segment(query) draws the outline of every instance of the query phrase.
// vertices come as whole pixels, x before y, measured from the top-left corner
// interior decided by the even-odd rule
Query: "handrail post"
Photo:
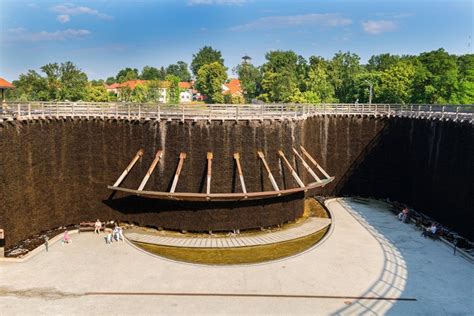
[[[59,118],[59,106],[57,101],[56,104],[56,117]]]
[[[442,109],[442,113],[441,118],[444,118],[445,108],[445,106],[443,106]]]
[[[238,122],[239,118],[239,107],[240,106],[236,105],[236,119]]]
[[[181,107],[182,109],[182,120],[184,123],[185,119],[185,108],[183,103]]]
[[[40,103],[42,104],[42,115],[44,119],[45,116],[45,110],[44,103]]]
[[[211,121],[212,119],[212,105],[208,105],[209,109],[209,115],[208,120]]]
[[[130,103],[127,103],[128,109],[128,118],[130,121]]]
[[[140,121],[141,117],[141,103],[139,103],[138,106],[138,118]]]
[[[21,116],[21,106],[19,102],[17,105],[17,118],[19,119]]]
[[[459,107],[456,107],[456,113],[455,120],[457,121],[459,117]]]
[[[280,117],[282,121],[283,119],[283,104],[284,103],[280,104]]]
[[[157,116],[159,121],[161,121],[161,107],[159,103],[157,103]]]
[[[32,103],[28,102],[28,116],[30,120],[31,118],[31,104]]]
[[[115,115],[117,119],[118,117],[118,112],[119,114],[118,107],[118,103],[115,103]]]

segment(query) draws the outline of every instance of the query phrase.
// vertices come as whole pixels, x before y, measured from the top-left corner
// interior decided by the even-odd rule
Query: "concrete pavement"
[[[306,252],[290,258],[261,264],[233,266],[207,266],[175,262],[146,253],[126,243],[105,244],[103,234],[99,237],[88,233],[73,236],[73,244],[63,246],[55,244],[48,253],[42,253],[23,263],[0,263],[0,314],[43,314],[92,315],[107,314],[130,315],[171,314],[190,315],[227,314],[262,315],[392,314],[396,315],[419,314],[449,314],[468,315],[474,308],[472,301],[473,266],[462,258],[453,255],[451,250],[440,242],[422,238],[413,226],[400,223],[385,205],[376,202],[365,205],[349,200],[329,200],[328,205],[333,216],[331,230],[323,241]],[[231,297],[186,295],[185,293],[218,294],[236,294]],[[387,299],[415,298],[415,301],[385,300]],[[251,297],[240,294],[256,294],[269,296]],[[301,298],[296,295],[313,295],[313,297]],[[289,295],[286,297],[275,297],[271,295]],[[358,299],[354,297],[377,298],[373,299]]]

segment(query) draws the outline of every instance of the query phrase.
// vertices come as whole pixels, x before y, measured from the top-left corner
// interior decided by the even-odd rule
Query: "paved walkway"
[[[227,248],[242,247],[262,245],[277,243],[291,240],[307,236],[316,232],[330,225],[332,219],[326,218],[319,218],[311,217],[299,225],[290,228],[285,230],[268,232],[264,232],[250,236],[236,235],[231,235],[224,237],[220,237],[211,235],[204,237],[173,237],[133,232],[127,233],[125,230],[125,237],[132,241],[168,246],[191,248]]]
[[[328,204],[333,215],[331,228],[326,238],[311,249],[299,255],[281,260],[261,264],[230,266],[209,266],[175,262],[146,253],[127,243],[105,244],[103,234],[99,236],[88,233],[72,235],[73,243],[69,245],[54,244],[48,253],[41,253],[24,263],[0,263],[0,314],[5,315],[141,315],[380,315],[471,315],[474,309],[473,296],[474,268],[465,259],[452,255],[452,250],[439,241],[421,238],[420,233],[414,226],[401,223],[382,203],[360,204],[350,200],[334,200]],[[407,298],[417,301],[399,300]]]

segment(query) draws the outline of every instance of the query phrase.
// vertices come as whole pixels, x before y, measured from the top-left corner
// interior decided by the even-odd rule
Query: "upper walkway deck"
[[[175,105],[155,103],[136,103],[114,102],[103,103],[81,102],[45,102],[32,101],[28,102],[9,102],[3,103],[0,112],[0,122],[4,121],[59,118],[90,118],[96,117],[106,119],[141,120],[177,120],[184,121],[215,120],[220,121],[231,120],[235,121],[244,120],[294,120],[305,119],[312,116],[328,115],[335,116],[362,116],[385,117],[403,117],[460,121],[474,122],[474,105],[431,105],[369,104],[254,104],[237,105],[212,104],[183,104]]]

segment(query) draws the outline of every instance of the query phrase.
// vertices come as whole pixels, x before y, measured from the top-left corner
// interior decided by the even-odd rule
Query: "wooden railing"
[[[474,122],[474,105],[410,105],[388,104],[260,104],[231,105],[219,104],[181,104],[177,105],[154,103],[120,103],[64,102],[9,102],[3,103],[0,109],[0,120],[16,120],[46,118],[69,118],[91,117],[114,118],[135,120],[140,119],[167,120],[266,120],[304,119],[310,116],[324,115],[398,116],[420,118],[450,119],[450,120]]]

